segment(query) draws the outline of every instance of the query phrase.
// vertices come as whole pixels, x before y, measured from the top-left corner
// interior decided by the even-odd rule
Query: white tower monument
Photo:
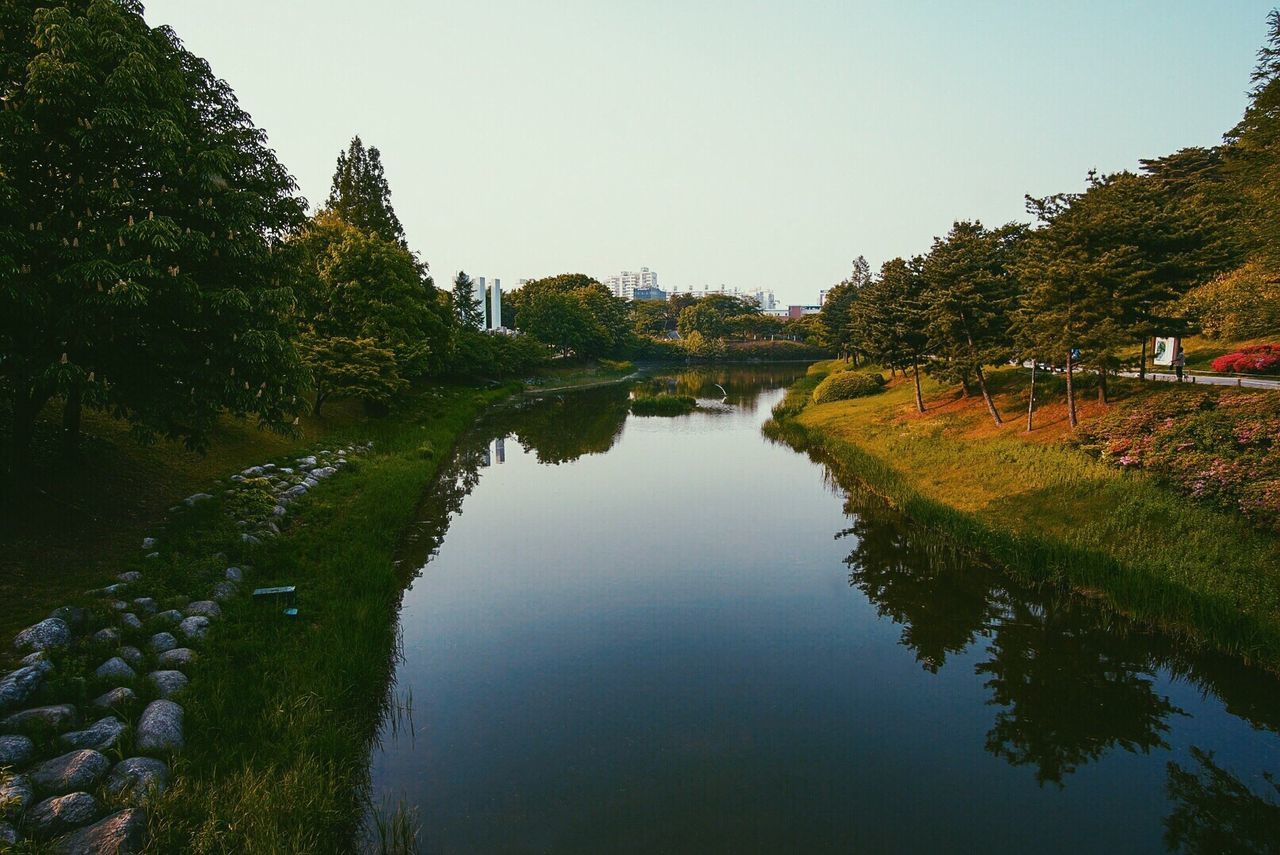
[[[496,278],[492,282],[490,298],[489,329],[494,330],[502,329],[501,302],[501,289],[500,280]]]

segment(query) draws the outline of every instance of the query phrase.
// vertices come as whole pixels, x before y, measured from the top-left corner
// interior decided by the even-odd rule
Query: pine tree
[[[455,277],[452,295],[452,303],[454,314],[459,326],[465,329],[478,329],[483,327],[485,314],[480,299],[475,294],[475,281],[463,271],[459,270]]]
[[[375,147],[366,148],[359,136],[355,136],[346,151],[339,154],[326,209],[335,213],[347,222],[363,230],[375,233],[387,240],[407,247],[405,233],[391,205],[389,185],[385,177],[379,150]]]
[[[920,273],[921,259],[906,260],[897,257],[883,264],[879,277],[863,286],[852,308],[850,325],[853,337],[869,358],[892,369],[912,370],[916,405],[918,412],[925,412],[920,381],[920,367],[925,358],[928,341],[925,315],[923,310],[924,280]]]

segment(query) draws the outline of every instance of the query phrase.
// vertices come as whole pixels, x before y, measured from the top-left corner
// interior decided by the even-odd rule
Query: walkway
[[[1231,375],[1217,375],[1188,372],[1184,372],[1184,382],[1200,384],[1280,390],[1280,379],[1272,379]],[[1161,373],[1147,372],[1145,379],[1166,382],[1177,382],[1176,374],[1170,373]],[[1122,377],[1138,378],[1138,371],[1122,371],[1117,374]]]

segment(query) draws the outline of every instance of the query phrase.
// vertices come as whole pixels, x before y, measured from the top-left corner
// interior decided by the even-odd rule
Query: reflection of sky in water
[[[716,372],[736,410],[668,418],[627,418],[625,388],[566,396],[493,418],[490,432],[463,444],[457,490],[424,506],[423,542],[404,561],[423,568],[405,597],[399,692],[412,692],[415,735],[388,736],[374,758],[374,790],[418,805],[427,851],[803,851],[856,848],[872,851],[1161,851],[1168,760],[1195,768],[1191,747],[1203,748],[1257,789],[1262,769],[1280,769],[1277,738],[1226,712],[1213,687],[1275,726],[1274,685],[1240,669],[1185,659],[1166,640],[1149,637],[1072,600],[1032,595],[959,558],[857,495],[850,499],[851,518],[815,463],[762,437],[758,426],[781,391],[756,392],[786,379]],[[443,508],[460,505],[433,560],[424,559],[442,530]],[[692,375],[676,381],[691,390],[707,379]],[[500,464],[493,434],[506,436]]]

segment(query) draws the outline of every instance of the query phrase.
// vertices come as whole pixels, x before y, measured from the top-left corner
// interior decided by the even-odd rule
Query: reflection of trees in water
[[[1175,807],[1165,820],[1165,842],[1171,851],[1192,853],[1280,853],[1280,794],[1280,785],[1270,773],[1262,773],[1264,794],[1259,794],[1235,776],[1215,763],[1213,754],[1193,747],[1192,754],[1199,768],[1194,772],[1172,761],[1168,765],[1167,792]]]
[[[783,388],[805,373],[806,365],[764,365],[757,366],[717,367],[713,366],[693,367],[677,372],[660,374],[639,382],[651,390],[706,399],[725,399],[728,404],[747,412],[757,411],[759,397],[765,391]],[[723,387],[724,393],[716,386]]]
[[[852,518],[851,526],[836,537],[855,536],[858,542],[847,557],[850,585],[862,591],[881,613],[902,626],[901,641],[927,670],[936,672],[980,637],[989,638],[985,660],[974,667],[984,677],[990,704],[999,708],[986,738],[987,750],[1013,764],[1033,766],[1038,781],[1061,784],[1068,774],[1118,748],[1135,753],[1164,748],[1171,716],[1185,714],[1156,687],[1157,674],[1162,670],[1222,700],[1228,710],[1257,727],[1275,731],[1280,723],[1275,679],[1226,656],[1201,652],[1082,598],[1020,583],[1008,574],[983,565],[941,532],[912,522],[818,450],[808,449],[812,458],[828,466],[828,478],[847,485],[846,510]]]
[[[506,426],[503,433],[514,433],[525,450],[534,452],[539,463],[558,464],[573,461],[586,454],[599,454],[607,451],[618,441],[629,411],[629,391],[624,385],[617,385],[545,398],[497,416],[498,423]]]

